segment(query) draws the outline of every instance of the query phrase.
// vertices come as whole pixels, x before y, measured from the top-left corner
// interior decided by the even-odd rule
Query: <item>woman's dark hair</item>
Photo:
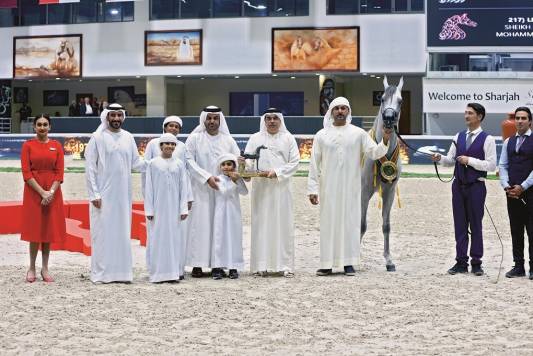
[[[527,113],[528,115],[528,121],[532,121],[532,115],[531,111],[528,107],[522,106],[524,107],[518,107],[515,111],[515,116],[518,111],[523,111]]]
[[[38,119],[43,118],[47,120],[50,127],[51,123],[51,120],[49,114],[43,113],[41,114],[36,116],[33,122],[34,127],[35,126]]]
[[[484,118],[486,113],[485,109],[481,104],[477,103],[468,103],[467,106],[468,107],[472,108],[478,115],[481,115],[481,120],[482,122]]]

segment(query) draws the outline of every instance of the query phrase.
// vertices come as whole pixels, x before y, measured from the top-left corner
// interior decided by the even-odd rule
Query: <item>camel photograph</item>
[[[347,27],[345,28],[273,28],[272,33],[272,70],[281,72],[310,71],[359,71],[359,27]]]

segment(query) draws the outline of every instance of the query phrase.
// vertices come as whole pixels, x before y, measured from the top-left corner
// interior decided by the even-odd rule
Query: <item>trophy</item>
[[[238,173],[241,177],[245,178],[260,177],[266,177],[267,172],[263,172],[259,170],[258,164],[260,156],[260,150],[268,148],[263,145],[256,148],[255,153],[246,153],[243,151],[241,151],[241,156],[246,159],[250,159],[255,161],[254,165],[256,170],[247,171],[245,166],[246,166],[245,162],[239,162]]]

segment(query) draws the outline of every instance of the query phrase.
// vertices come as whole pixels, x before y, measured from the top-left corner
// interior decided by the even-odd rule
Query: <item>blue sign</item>
[[[533,42],[533,1],[528,0],[427,0],[427,47],[483,46],[530,46]]]

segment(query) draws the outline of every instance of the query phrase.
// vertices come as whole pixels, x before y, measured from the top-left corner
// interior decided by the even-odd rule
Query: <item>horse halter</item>
[[[385,128],[389,129],[393,129],[397,121],[398,116],[399,112],[390,107],[387,108],[382,111],[382,119],[384,123]]]

